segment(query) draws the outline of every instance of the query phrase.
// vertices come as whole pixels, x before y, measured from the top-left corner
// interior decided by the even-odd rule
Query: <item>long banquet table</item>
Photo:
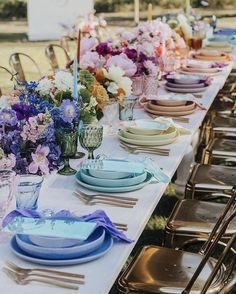
[[[80,215],[91,213],[98,209],[103,209],[114,222],[124,223],[128,225],[127,236],[135,241],[130,244],[119,242],[115,242],[113,248],[103,257],[94,261],[79,265],[64,267],[55,267],[55,269],[65,271],[84,274],[86,276],[85,285],[80,286],[79,293],[84,294],[107,294],[111,288],[149,219],[152,213],[166,189],[167,184],[153,182],[142,189],[131,193],[125,193],[125,195],[135,196],[139,199],[135,207],[131,209],[98,205],[94,206],[85,206],[72,194],[77,186],[74,177],[66,177],[56,174],[52,174],[46,179],[40,195],[39,208],[44,209],[49,208],[57,211],[63,209],[68,209]],[[192,140],[194,134],[198,129],[202,122],[207,112],[207,110],[198,110],[189,116],[190,120],[189,123],[183,123],[182,126],[187,128],[192,131],[191,135],[180,136],[177,141],[168,146],[170,149],[170,155],[166,157],[155,155],[150,155],[153,159],[171,179],[184,156]],[[0,270],[0,293],[16,294],[38,294],[47,293],[54,294],[66,293],[72,291],[37,283],[33,283],[26,286],[21,286],[16,284]],[[218,92],[223,86],[232,68],[232,64],[228,65],[219,76],[214,77],[212,85],[208,89],[198,101],[208,109],[211,105]],[[7,260],[13,261],[21,266],[28,267],[35,267],[36,265],[24,261],[15,256],[10,249],[9,243],[10,237],[2,233],[0,235],[0,267],[4,266],[4,262]],[[105,154],[117,158],[123,158],[128,155],[119,145],[118,139],[114,136],[106,136],[101,147],[95,153]],[[140,109],[135,109],[135,118],[144,118],[149,117]],[[72,165],[78,168],[79,160],[73,160]],[[14,202],[11,208],[14,209]]]

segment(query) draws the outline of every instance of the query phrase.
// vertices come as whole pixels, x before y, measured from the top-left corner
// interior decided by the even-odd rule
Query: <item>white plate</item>
[[[49,259],[53,260],[66,259],[76,258],[88,254],[93,251],[97,249],[101,246],[104,241],[105,237],[105,230],[100,227],[95,230],[87,240],[78,245],[65,248],[56,248],[44,247],[38,246],[32,243],[28,235],[16,235],[16,241],[19,247],[25,252],[35,257]]]
[[[146,180],[147,174],[148,173],[144,172],[141,174],[134,174],[134,175],[127,178],[119,179],[109,179],[103,178],[105,179],[97,178],[90,176],[87,170],[80,170],[80,175],[83,181],[83,182],[87,183],[91,185],[105,187],[116,187],[131,186],[136,185]]]
[[[104,241],[100,247],[96,250],[84,256],[77,258],[61,260],[54,260],[39,258],[33,257],[27,253],[20,249],[16,242],[16,237],[14,236],[11,241],[10,246],[13,253],[20,258],[29,262],[39,264],[51,266],[63,266],[79,264],[85,263],[99,258],[105,255],[112,248],[113,244],[113,240],[110,234],[106,234],[105,240]]]
[[[142,188],[148,184],[152,179],[152,175],[149,173],[147,173],[147,177],[146,178],[142,183],[135,185],[131,186],[115,187],[104,187],[91,185],[84,182],[83,181],[81,177],[80,172],[77,172],[75,176],[77,183],[82,186],[90,190],[92,190],[100,192],[104,192],[119,193],[134,191]]]
[[[161,140],[153,141],[142,140],[138,140],[127,138],[123,136],[122,131],[119,131],[118,136],[120,140],[125,142],[128,143],[135,145],[142,146],[160,146],[169,144],[174,142],[178,137],[178,133],[177,132],[175,137]]]
[[[164,123],[156,121],[146,119],[142,119],[138,120],[135,120],[135,125],[126,128],[128,131],[134,134],[147,135],[156,135],[166,130],[170,127],[170,123]]]

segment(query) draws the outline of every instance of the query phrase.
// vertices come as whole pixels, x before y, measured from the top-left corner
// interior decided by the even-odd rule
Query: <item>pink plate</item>
[[[193,101],[185,101],[185,103],[184,105],[176,106],[162,106],[155,103],[155,101],[149,101],[147,105],[149,109],[158,111],[169,112],[175,112],[186,111],[191,110],[195,108],[195,102]]]
[[[152,109],[149,108],[147,103],[147,105],[145,105],[144,109],[148,112],[152,114],[166,116],[183,116],[192,114],[197,108],[196,105],[193,109],[189,110],[180,111],[176,112],[166,111],[159,111]]]

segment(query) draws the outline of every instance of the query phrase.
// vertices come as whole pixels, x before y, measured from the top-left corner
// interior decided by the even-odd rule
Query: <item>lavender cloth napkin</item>
[[[79,217],[74,216],[70,211],[66,210],[62,210],[56,213],[52,216],[48,217],[37,211],[25,209],[17,209],[12,211],[3,219],[2,226],[4,227],[8,224],[16,217],[20,216],[25,217],[51,219],[69,220],[68,219],[87,222],[95,222],[97,225],[97,227],[103,227],[106,231],[106,232],[111,234],[111,236],[115,237],[121,240],[122,241],[129,243],[133,242],[133,241],[127,238],[123,233],[116,229],[116,228],[111,221],[104,211],[100,210],[98,210],[93,213]]]

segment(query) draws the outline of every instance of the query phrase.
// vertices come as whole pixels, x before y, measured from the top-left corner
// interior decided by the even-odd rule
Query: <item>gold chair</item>
[[[3,74],[7,74],[8,78],[9,76],[9,82],[10,80],[13,87],[17,82],[15,75],[8,69],[6,67],[0,66],[0,73],[2,72]],[[5,88],[5,84],[4,86],[2,81],[1,80],[0,91],[0,97],[3,93],[3,90],[1,89]]]
[[[192,253],[185,251],[155,246],[147,246],[142,248],[122,274],[118,281],[118,286],[121,293],[158,293],[169,294],[173,293],[192,294],[210,294],[229,293],[236,282],[236,273],[234,272],[236,263],[236,254],[234,247],[236,244],[236,232],[228,241],[226,246],[220,246],[220,241],[228,226],[236,215],[235,209],[230,216],[224,219],[224,221],[221,225],[217,224],[213,229],[208,239],[198,253]],[[216,250],[220,250],[221,251],[217,259],[212,257]],[[230,256],[229,263],[225,262]]]
[[[224,191],[232,189],[236,182],[236,168],[226,166],[203,164],[194,165],[186,186],[185,194],[185,198],[190,199],[209,200],[218,198],[212,193],[224,193]]]
[[[53,71],[55,72],[56,70],[61,69],[59,68],[65,68],[67,63],[70,61],[70,57],[67,51],[62,46],[55,44],[49,44],[45,49],[45,54],[47,58],[48,59]],[[56,56],[56,50],[60,49],[62,55],[64,56],[65,62],[63,66],[64,67],[60,67],[59,64],[58,60]]]
[[[212,140],[211,140],[203,152],[202,161],[203,164],[223,164],[228,165],[228,163],[232,162],[236,163],[236,141],[234,140],[230,140],[222,138],[216,138]]]
[[[10,55],[9,62],[9,64],[13,72],[16,73],[17,80],[20,82],[30,81],[29,80],[33,78],[30,78],[26,77],[26,71],[23,67],[21,58],[25,59],[25,61],[29,62],[31,70],[32,68],[32,64],[35,71],[35,77],[38,77],[35,79],[37,79],[41,78],[42,74],[40,69],[38,65],[33,58],[32,58],[28,55],[24,53],[18,53],[18,52]]]
[[[236,207],[236,187],[235,185],[228,195],[224,194],[218,194],[214,196],[220,197],[219,196],[228,198],[228,201],[226,205],[223,204],[197,200],[193,199],[189,199],[179,200],[176,204],[167,222],[165,230],[165,239],[164,243],[166,247],[182,249],[186,250],[187,249],[194,244],[204,241],[208,238],[213,228],[218,221],[220,224],[228,212]],[[223,237],[222,242],[226,239],[229,239],[236,230],[236,220],[233,220]]]
[[[236,120],[235,107],[232,113],[232,110],[230,114],[231,115],[217,115],[214,117],[208,120],[209,121],[205,124],[203,132],[205,133],[205,145],[207,145],[211,139],[218,138],[227,137],[228,139],[233,138],[231,139],[236,139]]]

